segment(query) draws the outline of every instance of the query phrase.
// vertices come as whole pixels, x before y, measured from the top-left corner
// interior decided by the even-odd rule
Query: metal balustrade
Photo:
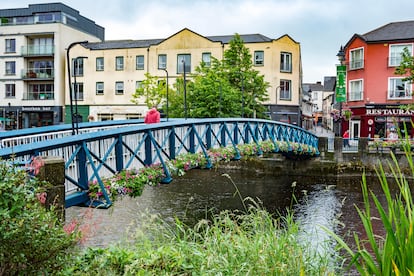
[[[208,153],[208,149],[229,146],[234,148],[236,153],[235,159],[241,158],[237,145],[252,143],[257,143],[267,140],[272,141],[276,147],[275,152],[281,151],[277,142],[286,142],[288,155],[303,154],[311,148],[318,149],[318,137],[311,133],[296,126],[274,121],[256,119],[224,118],[222,119],[172,119],[155,124],[142,124],[142,120],[134,120],[103,123],[86,123],[80,124],[79,134],[73,135],[68,125],[54,128],[47,127],[32,129],[35,133],[30,134],[29,129],[25,132],[20,131],[21,136],[11,133],[0,138],[3,146],[0,150],[0,158],[11,160],[20,163],[29,163],[34,156],[61,156],[65,161],[65,172],[66,206],[79,205],[88,201],[88,185],[90,181],[96,180],[102,185],[102,179],[114,175],[123,170],[138,169],[149,165],[158,163],[162,165],[165,175],[164,183],[168,183],[173,179],[166,163],[181,154],[192,153],[202,153],[207,160],[207,166],[211,165]],[[104,191],[106,202],[111,205],[110,200]],[[299,145],[309,145],[306,150]]]

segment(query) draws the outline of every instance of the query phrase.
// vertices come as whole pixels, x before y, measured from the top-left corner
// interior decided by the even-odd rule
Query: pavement
[[[330,130],[324,128],[320,126],[314,126],[313,128],[308,130],[309,132],[313,133],[317,136],[319,137],[323,137],[334,138],[335,136],[334,132]]]

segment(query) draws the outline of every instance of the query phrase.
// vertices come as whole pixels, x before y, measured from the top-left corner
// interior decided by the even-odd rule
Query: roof
[[[392,22],[366,33],[362,35],[358,34],[354,34],[352,38],[348,42],[346,45],[349,45],[352,41],[358,37],[363,40],[367,43],[380,43],[384,42],[407,41],[412,41],[414,38],[414,21],[403,21],[399,22]]]
[[[317,83],[303,83],[302,88],[304,89],[302,90],[308,92],[317,91],[323,91],[324,89],[323,85],[319,82]]]
[[[163,38],[164,39],[156,39],[134,40],[111,40],[100,42],[94,43],[90,43],[83,45],[87,48],[91,50],[117,49],[138,48],[147,48],[153,45],[156,45],[167,39]],[[272,39],[260,34],[246,34],[244,35],[240,35],[241,39],[246,43],[272,42]],[[211,41],[216,42],[220,42],[224,44],[227,44],[233,39],[234,35],[224,35],[220,36],[206,36],[205,38]]]
[[[335,91],[336,83],[336,76],[325,76],[324,79],[324,91],[331,91],[329,92]]]

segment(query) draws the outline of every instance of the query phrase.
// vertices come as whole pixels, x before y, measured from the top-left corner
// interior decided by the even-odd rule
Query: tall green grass
[[[413,233],[414,209],[412,194],[409,181],[414,177],[414,168],[410,142],[406,135],[404,146],[405,155],[412,175],[407,175],[402,172],[396,157],[391,153],[392,161],[387,164],[388,168],[391,172],[392,177],[391,180],[380,162],[376,171],[381,184],[383,194],[386,200],[386,204],[381,204],[379,197],[369,190],[369,186],[364,173],[362,180],[362,190],[363,194],[364,208],[355,207],[359,215],[365,231],[366,240],[354,234],[356,249],[352,249],[339,237],[331,233],[351,257],[350,265],[354,265],[358,272],[362,275],[414,275],[414,237]],[[377,235],[379,229],[374,228],[373,221],[379,219],[385,235]],[[390,181],[395,182],[398,188],[397,194],[393,194],[390,188]],[[379,214],[378,218],[373,215],[374,211]]]

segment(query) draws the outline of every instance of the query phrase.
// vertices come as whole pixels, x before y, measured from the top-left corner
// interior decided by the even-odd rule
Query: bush
[[[47,211],[41,202],[44,194],[39,192],[44,190],[45,182],[41,182],[28,176],[26,172],[0,160],[0,275],[13,275],[17,274],[21,275],[36,274],[49,274],[58,271],[65,262],[65,257],[70,249],[76,244],[77,233],[68,234],[63,230],[62,223],[58,218],[56,213],[52,211]]]

